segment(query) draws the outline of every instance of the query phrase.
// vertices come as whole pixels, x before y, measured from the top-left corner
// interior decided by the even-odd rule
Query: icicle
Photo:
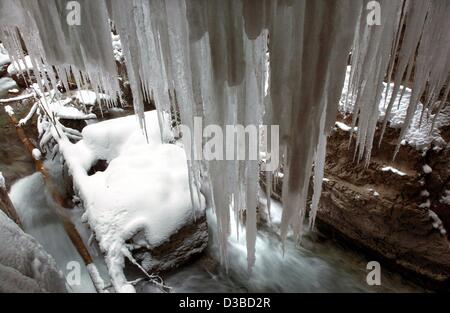
[[[17,62],[25,57],[21,43],[23,39],[41,90],[55,88],[59,80],[67,90],[72,76],[79,88],[90,88],[97,93],[105,93],[115,101],[120,92],[111,40],[110,17],[120,38],[138,120],[145,132],[144,101],[154,99],[161,127],[168,122],[165,113],[179,113],[183,124],[193,131],[195,120],[202,118],[203,128],[214,123],[224,130],[227,125],[280,125],[280,142],[278,159],[283,161],[283,209],[281,236],[284,241],[291,226],[297,239],[302,236],[312,167],[314,162],[314,191],[309,224],[313,226],[320,196],[327,135],[334,124],[346,72],[348,57],[351,52],[351,66],[346,101],[355,99],[352,130],[357,125],[355,160],[369,162],[382,93],[391,94],[383,123],[382,136],[399,91],[401,99],[405,91],[400,86],[413,77],[413,92],[399,140],[403,138],[426,87],[430,90],[426,95],[424,110],[433,106],[448,79],[450,64],[450,2],[441,0],[407,1],[380,0],[382,25],[367,25],[366,1],[339,0],[293,1],[234,1],[204,0],[188,1],[136,0],[80,1],[82,24],[73,28],[65,22],[65,8],[59,0],[35,1],[1,0],[0,5],[0,39],[9,51],[13,61]],[[247,248],[249,269],[254,262],[256,234],[256,203],[259,175],[258,161],[252,160],[200,160],[206,143],[201,134],[194,134],[191,145],[184,147],[191,159],[188,163],[192,199],[202,191],[216,212],[221,258],[226,265],[228,235],[230,230],[230,202],[234,216],[239,217],[241,210],[246,210]],[[267,46],[270,58],[269,88],[265,94]],[[394,90],[383,89],[384,78],[391,79],[394,74]],[[267,172],[268,209],[273,181]],[[226,149],[227,137],[220,148]]]
[[[312,199],[311,209],[309,215],[309,228],[313,229],[314,226],[318,208],[320,197],[322,191],[322,187],[324,175],[324,170],[326,153],[326,149],[327,137],[324,131],[325,129],[325,112],[323,112],[320,123],[320,136],[318,145],[315,157],[314,166],[314,181],[313,183],[314,187],[314,191]]]

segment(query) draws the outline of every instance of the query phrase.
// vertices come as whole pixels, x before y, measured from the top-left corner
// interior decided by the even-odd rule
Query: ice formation
[[[0,292],[66,292],[63,275],[58,269],[54,260],[33,237],[25,233],[11,220],[0,209],[0,252],[0,282]]]
[[[386,103],[386,118],[395,105],[397,95],[403,93],[402,84],[412,80],[412,92],[402,127],[399,144],[407,132],[421,97],[425,93],[424,109],[434,105],[445,85],[444,100],[449,92],[448,76],[450,65],[450,2],[445,0],[404,1],[380,0],[379,24],[368,23],[368,15],[373,13],[367,0],[230,1],[188,0],[151,1],[135,0],[80,1],[81,25],[67,25],[65,0],[36,1],[3,0],[0,4],[0,39],[8,50],[13,61],[23,59],[24,53],[20,43],[19,32],[25,44],[34,69],[38,69],[44,81],[41,87],[56,86],[57,77],[67,86],[67,75],[73,74],[78,86],[84,86],[88,80],[96,91],[115,98],[119,92],[109,19],[119,35],[133,96],[135,109],[145,129],[143,103],[145,98],[153,97],[162,123],[166,112],[174,108],[179,110],[182,123],[191,128],[195,117],[203,117],[207,124],[280,125],[280,158],[283,162],[284,175],[281,235],[284,240],[291,226],[297,239],[303,232],[308,189],[314,163],[314,187],[313,216],[320,193],[326,137],[334,125],[349,58],[351,53],[351,71],[348,83],[348,100],[354,100],[352,133],[356,131],[357,160],[369,162],[385,78],[394,80],[392,96]],[[230,228],[230,205],[235,214],[246,209],[246,232],[249,267],[254,263],[256,232],[256,204],[259,167],[256,161],[199,161],[192,157],[188,164],[193,195],[197,185],[212,186],[208,201],[215,209],[222,257],[226,255],[226,243]],[[189,155],[199,155],[203,142],[193,142],[191,147],[184,147]],[[268,88],[266,97],[264,83],[268,77]],[[57,71],[49,71],[51,64]]]

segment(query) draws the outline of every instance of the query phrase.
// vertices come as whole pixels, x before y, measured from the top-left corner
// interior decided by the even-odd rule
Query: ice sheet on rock
[[[45,252],[40,244],[32,237],[26,234],[11,220],[0,210],[0,292],[66,292],[64,281],[61,272],[57,269],[55,261],[49,254]]]

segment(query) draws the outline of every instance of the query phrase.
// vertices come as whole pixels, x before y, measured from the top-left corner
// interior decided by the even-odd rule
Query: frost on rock
[[[41,245],[33,238],[25,233],[11,220],[0,210],[0,292],[66,292],[64,279],[57,267],[55,262],[51,256],[45,252]]]
[[[125,117],[90,125],[82,130],[83,139],[74,145],[63,138],[58,143],[74,182],[74,188],[82,201],[86,210],[84,217],[91,227],[104,253],[112,281],[117,291],[134,291],[133,286],[128,283],[122,271],[125,259],[130,256],[128,249],[151,248],[159,246],[182,227],[203,213],[205,205],[203,196],[194,199],[194,210],[192,206],[188,177],[187,160],[183,149],[179,145],[163,143],[158,125],[157,111],[145,113],[148,143],[134,116]],[[107,170],[89,176],[88,172],[97,160],[105,160],[108,164]],[[170,128],[166,127],[164,142],[171,141]],[[138,240],[127,243],[139,233]]]
[[[346,84],[344,107],[354,113],[350,133],[356,132],[357,159],[369,163],[376,126],[380,118],[386,126],[395,109],[397,97],[407,94],[404,78],[412,80],[409,101],[404,103],[399,142],[417,140],[420,146],[422,136],[409,132],[431,118],[429,113],[445,85],[444,100],[449,92],[448,74],[450,66],[450,2],[441,0],[407,1],[380,0],[381,25],[369,25],[364,1],[343,0],[339,1],[189,1],[80,1],[81,15],[91,22],[75,27],[64,24],[66,11],[56,0],[41,2],[3,0],[0,5],[0,37],[14,62],[24,58],[15,26],[19,29],[34,68],[42,72],[54,65],[59,78],[67,85],[67,74],[73,72],[79,86],[87,79],[98,93],[105,93],[114,100],[119,91],[115,61],[118,38],[110,36],[109,18],[120,37],[121,51],[125,61],[136,113],[142,128],[146,129],[143,103],[151,97],[155,102],[161,127],[167,122],[167,112],[178,110],[183,124],[192,129],[195,117],[202,117],[206,125],[280,125],[280,144],[279,159],[284,161],[283,208],[281,235],[283,241],[291,227],[297,238],[301,237],[306,216],[306,202],[313,165],[314,175],[321,176],[323,172],[323,142],[334,125],[345,80],[348,58],[351,53],[351,66]],[[254,263],[256,232],[256,206],[259,172],[258,161],[248,160],[239,162],[214,160],[205,162],[193,158],[187,163],[192,196],[198,193],[199,185],[211,191],[207,198],[215,210],[222,259],[226,254],[227,237],[230,232],[230,211],[237,216],[240,210],[246,210],[246,237],[249,268]],[[195,141],[184,149],[189,156],[198,156],[204,143]],[[419,120],[416,113],[425,88],[427,91]],[[321,180],[317,179],[314,185],[315,202],[320,195]],[[55,86],[57,81],[50,70],[49,79],[43,84]],[[395,82],[385,88],[384,79]],[[385,115],[378,110],[382,104]],[[391,91],[392,97],[382,97]],[[438,108],[444,108],[445,100]]]

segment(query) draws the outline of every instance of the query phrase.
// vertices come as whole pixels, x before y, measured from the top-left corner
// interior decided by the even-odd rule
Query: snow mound
[[[194,196],[195,208],[193,211],[189,183],[187,162],[184,150],[178,145],[162,143],[172,139],[170,130],[167,125],[166,137],[162,142],[156,111],[145,113],[148,141],[143,133],[135,116],[129,116],[86,126],[82,133],[84,139],[75,144],[66,141],[60,142],[60,147],[73,177],[75,187],[86,208],[85,217],[95,233],[101,248],[104,252],[113,283],[117,291],[133,291],[132,287],[127,281],[122,271],[124,258],[128,256],[130,248],[152,248],[164,242],[179,229],[193,220],[194,216],[204,210],[204,200]],[[109,164],[105,171],[88,176],[87,172],[97,160],[106,160]],[[131,246],[125,244],[138,233]]]

